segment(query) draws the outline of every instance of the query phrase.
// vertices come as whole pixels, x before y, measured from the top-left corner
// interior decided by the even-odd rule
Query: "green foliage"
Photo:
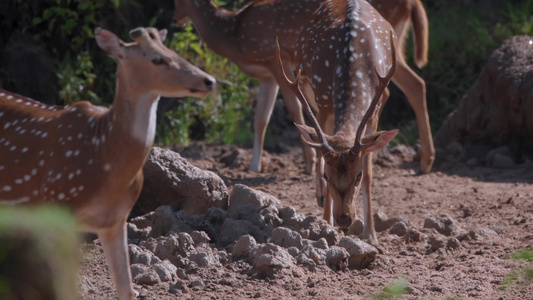
[[[58,75],[62,89],[60,91],[60,97],[66,104],[70,105],[76,102],[84,100],[90,101],[94,104],[101,104],[101,100],[94,91],[94,81],[97,75],[93,73],[94,69],[93,63],[90,55],[85,51],[78,55],[73,66],[71,63],[72,60],[69,56],[59,63],[59,68],[61,71]]]
[[[409,290],[408,283],[405,279],[399,278],[393,281],[383,289],[383,291],[376,295],[371,298],[375,300],[393,299],[397,299],[403,296],[404,295],[409,293]]]
[[[69,299],[76,293],[77,251],[77,223],[71,213],[63,208],[48,206],[20,207],[5,207],[0,207],[0,299],[22,299],[35,298],[37,292],[41,298],[56,299]]]
[[[187,98],[179,100],[180,104],[178,108],[166,112],[158,125],[156,143],[164,145],[176,144],[185,145],[189,142],[192,133],[196,139],[205,139],[211,142],[242,143],[251,137],[251,124],[250,117],[254,109],[249,101],[250,97],[250,86],[254,86],[254,81],[242,73],[236,65],[217,55],[199,40],[198,36],[193,32],[193,27],[189,24],[182,32],[176,33],[168,46],[183,57],[217,78],[217,90],[205,99]]]
[[[98,93],[95,89],[94,81],[100,74],[105,78],[107,74],[112,74],[113,65],[109,63],[99,64],[99,74],[95,68],[93,60],[100,56],[92,56],[88,54],[99,51],[94,40],[93,30],[100,25],[101,21],[119,16],[117,9],[119,1],[102,1],[82,0],[78,1],[66,0],[45,0],[38,3],[25,2],[18,4],[20,9],[26,8],[32,14],[23,14],[18,26],[24,32],[31,34],[36,42],[42,43],[57,59],[58,76],[60,87],[59,96],[63,103],[70,104],[82,100],[89,100],[101,104],[102,102],[97,94],[109,94],[108,91]]]
[[[529,248],[520,250],[512,254],[511,257],[512,259],[517,261],[524,262],[519,268],[513,270],[504,278],[500,287],[500,290],[504,291],[508,289],[513,284],[517,283],[523,286],[529,286],[533,281],[533,248]]]

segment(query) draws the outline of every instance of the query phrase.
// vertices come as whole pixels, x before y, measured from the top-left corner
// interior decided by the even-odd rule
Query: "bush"
[[[254,80],[243,74],[236,65],[217,55],[204,44],[202,44],[199,38],[193,31],[193,27],[189,24],[183,31],[174,35],[168,46],[183,57],[217,78],[217,89],[204,99],[186,98],[178,100],[179,106],[175,107],[167,103],[162,105],[161,110],[165,111],[159,121],[156,142],[163,145],[177,144],[186,145],[191,138],[198,139],[205,139],[210,142],[237,143],[242,143],[251,137],[251,124],[250,117],[254,109],[250,101],[250,87],[254,85]]]

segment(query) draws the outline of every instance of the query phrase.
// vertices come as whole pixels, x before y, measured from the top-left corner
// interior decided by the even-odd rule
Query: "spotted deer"
[[[129,32],[134,42],[125,44],[112,32],[97,28],[94,33],[98,45],[112,58],[117,60],[116,87],[114,103],[109,109],[93,105],[85,101],[66,107],[44,105],[29,98],[0,89],[0,205],[52,203],[70,208],[80,222],[82,230],[98,234],[114,280],[119,299],[132,299],[136,296],[132,284],[127,247],[126,219],[140,192],[143,182],[142,169],[154,140],[156,121],[156,109],[160,97],[205,96],[214,87],[215,79],[192,65],[162,44],[167,30],[158,31],[153,28],[138,28]]]
[[[397,134],[398,130],[376,132],[380,107],[383,103],[382,95],[396,68],[395,34],[392,27],[368,2],[361,0],[329,0],[323,2],[309,20],[296,43],[296,64],[298,71],[294,82],[287,75],[282,85],[292,89],[303,106],[305,112],[312,121],[313,127],[296,124],[303,141],[309,146],[318,150],[319,156],[316,169],[317,187],[324,186],[325,196],[324,218],[344,229],[350,226],[355,216],[355,200],[362,185],[364,208],[364,226],[363,237],[377,244],[373,221],[371,197],[372,165],[372,153],[384,147]],[[278,54],[278,63],[283,74],[287,74],[282,63],[282,56]],[[386,71],[387,75],[381,78],[381,74]],[[283,50],[278,46],[278,53]]]
[[[308,0],[304,1],[286,0],[255,0],[233,13],[218,7],[209,0],[175,0],[174,22],[179,26],[184,26],[190,20],[205,43],[218,54],[237,64],[244,73],[260,80],[260,90],[254,118],[254,133],[253,154],[249,170],[257,172],[261,171],[261,159],[265,132],[271,116],[278,91],[280,88],[285,103],[293,121],[298,124],[305,124],[300,104],[291,90],[280,84],[284,79],[277,65],[274,43],[277,37],[283,50],[281,54],[285,66],[289,69],[294,69],[296,40],[313,13],[324,0]],[[385,19],[391,23],[398,37],[399,49],[402,49],[410,23],[412,24],[416,49],[416,64],[421,68],[427,61],[427,50],[428,30],[427,19],[424,8],[420,0],[370,0],[371,3]],[[425,83],[406,63],[402,52],[399,50],[397,70],[392,80],[406,95],[415,113],[421,142],[421,159],[420,168],[423,173],[430,172],[434,160],[435,154],[426,103]],[[306,164],[306,173],[312,173],[315,160],[315,152],[304,146],[303,151]],[[317,194],[317,200],[320,206],[324,205],[324,194]],[[288,75],[293,80],[293,73]]]

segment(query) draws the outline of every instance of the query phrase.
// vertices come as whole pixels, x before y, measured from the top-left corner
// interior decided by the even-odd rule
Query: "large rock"
[[[241,184],[236,184],[233,188],[230,197],[230,204],[228,208],[228,212],[232,218],[242,218],[248,215],[254,215],[258,213],[262,210],[270,206],[278,207],[282,206],[280,200],[271,195],[251,188]]]
[[[154,146],[143,169],[145,179],[141,194],[132,212],[134,216],[142,215],[154,210],[158,207],[164,205],[168,205],[174,210],[183,210],[189,214],[205,214],[210,207],[227,208],[228,200],[228,190],[221,178],[212,172],[200,169],[190,164],[176,152]]]
[[[532,159],[533,147],[533,87],[533,37],[525,36],[515,36],[502,44],[490,57],[487,64],[470,90],[460,102],[458,107],[443,124],[436,135],[436,145],[443,149],[455,142],[462,144],[466,155],[463,159],[468,159],[474,157],[484,157],[488,151],[503,145],[508,145],[512,152],[515,160]]]

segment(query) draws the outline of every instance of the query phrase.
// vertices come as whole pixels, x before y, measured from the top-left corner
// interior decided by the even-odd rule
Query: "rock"
[[[531,159],[533,151],[533,118],[529,117],[533,114],[533,52],[530,45],[531,37],[527,36],[515,36],[503,42],[501,46],[492,53],[486,65],[473,85],[465,96],[461,100],[457,109],[450,114],[435,135],[435,146],[440,147],[456,142],[461,143],[464,147],[467,157],[484,157],[488,150],[478,147],[482,145],[490,149],[505,145],[517,156],[524,155]],[[504,165],[509,166],[511,162],[505,159]],[[510,158],[515,155],[505,155]]]
[[[316,248],[325,250],[329,248],[327,240],[325,238],[321,238],[319,239],[311,242],[311,245]]]
[[[421,242],[424,238],[424,235],[419,231],[415,229],[409,229],[403,237],[404,241],[407,243]]]
[[[210,208],[206,214],[202,216],[197,220],[194,220],[194,222],[199,222],[192,228],[200,229],[206,232],[213,243],[219,244],[224,222],[230,217],[227,211],[219,208]]]
[[[151,232],[151,227],[140,229],[133,223],[127,223],[128,239],[131,240],[136,240],[145,239],[149,237]]]
[[[407,234],[408,228],[407,224],[405,222],[401,221],[394,224],[389,231],[390,234],[395,234],[399,236],[404,236]]]
[[[294,247],[301,249],[303,245],[302,243],[302,239],[301,235],[297,232],[285,227],[279,227],[272,230],[271,242],[275,244],[285,248]]]
[[[220,234],[220,238],[218,242],[218,245],[225,247],[231,244],[239,239],[245,235],[252,235],[257,240],[256,236],[258,231],[257,227],[253,229],[254,225],[247,221],[240,220],[236,220],[229,218],[225,220],[225,221],[222,227],[222,230]]]
[[[151,267],[156,273],[159,277],[160,282],[173,282],[176,278],[177,267],[175,266],[167,260],[166,260],[159,263],[157,263],[151,266]]]
[[[312,260],[302,253],[301,253],[296,256],[296,261],[298,265],[302,265],[304,266],[311,271],[314,271],[316,268],[316,263]]]
[[[166,205],[164,206],[157,207],[152,215],[152,219],[153,225],[152,230],[150,234],[152,237],[156,237],[167,234],[178,220],[174,211],[171,206]]]
[[[499,234],[495,231],[491,229],[487,228],[481,228],[479,229],[473,230],[468,232],[462,233],[456,236],[456,237],[459,241],[470,240],[476,240],[481,241],[487,238],[493,237],[498,235]]]
[[[375,230],[378,232],[382,232],[387,230],[391,228],[392,226],[393,225],[402,220],[399,218],[388,218],[386,214],[382,212],[377,212],[375,213],[374,214],[374,222]]]
[[[428,238],[429,252],[433,252],[445,247],[446,245],[446,241],[443,239],[432,236]]]
[[[287,206],[279,210],[279,214],[283,222],[283,226],[291,228],[298,230],[302,227],[302,222],[305,218],[306,217],[302,214],[297,212],[295,208],[293,207]]]
[[[208,247],[201,247],[203,248],[198,248],[191,251],[187,257],[190,261],[195,263],[199,267],[203,268],[214,267],[218,268],[222,266],[218,258],[217,252],[214,252],[212,248]]]
[[[332,246],[326,250],[325,260],[326,264],[330,268],[335,271],[342,271],[346,270],[349,264],[349,258],[350,256],[347,250],[344,248],[336,246]]]
[[[201,279],[197,278],[197,279],[192,280],[190,284],[191,288],[196,289],[203,289],[205,286],[204,282]]]
[[[143,170],[144,174],[144,185],[140,196],[131,213],[135,216],[142,215],[154,210],[158,207],[164,205],[170,206],[174,211],[183,210],[190,214],[202,214],[207,212],[208,208],[213,207],[226,208],[228,204],[228,191],[226,186],[220,177],[212,172],[199,169],[190,164],[176,152],[158,147],[153,147],[147,161],[144,166]]]
[[[293,267],[295,260],[288,252],[287,250],[279,246],[275,245],[271,243],[265,243],[257,246],[250,255],[253,266],[259,275],[265,277],[272,277],[280,273],[284,269],[288,269]]]
[[[232,254],[234,258],[236,258],[247,257],[251,252],[257,245],[257,243],[255,239],[250,235],[244,235],[237,241],[233,247]]]
[[[188,287],[186,282],[183,280],[178,279],[169,289],[169,292],[175,294],[186,293],[189,291],[189,287]]]
[[[378,252],[376,248],[371,245],[364,242],[357,238],[348,236],[340,239],[338,246],[346,249],[349,255],[348,266],[351,268],[361,269],[366,267],[369,264],[374,261]]]
[[[432,228],[436,230],[440,233],[444,235],[449,236],[456,235],[463,232],[458,222],[447,215],[443,215],[438,218],[440,219],[430,218],[426,218],[424,222],[424,228]]]
[[[194,247],[201,247],[208,246],[208,245],[211,240],[207,233],[203,231],[200,231],[194,230],[190,235],[194,242]]]
[[[492,166],[496,168],[511,168],[516,166],[516,165],[512,157],[507,156],[500,154],[495,154],[493,159],[492,162]]]
[[[455,160],[459,160],[459,161],[464,159],[466,154],[465,151],[465,150],[462,144],[456,141],[447,145],[446,149],[448,154]]]
[[[151,268],[148,267],[144,268],[142,272],[133,277],[133,282],[142,285],[154,285],[160,283],[159,275]]]
[[[362,219],[358,217],[355,218],[355,219],[349,227],[347,233],[347,235],[352,235],[357,236],[362,235],[364,228],[364,224]]]
[[[323,238],[327,241],[329,246],[337,244],[340,239],[339,233],[335,229],[334,227],[330,225],[324,220],[321,217],[311,216],[303,220],[301,225],[303,229],[309,230],[308,239],[313,240],[318,240]]]
[[[149,269],[149,266],[146,265],[141,263],[135,263],[131,262],[131,266],[130,266],[132,277],[133,278],[137,277],[136,276],[145,272]]]
[[[309,259],[313,260],[313,262],[319,265],[322,265],[326,263],[325,258],[326,260],[326,253],[327,249],[318,249],[312,246],[305,246],[303,247],[305,248],[301,249],[300,254],[302,254],[309,258]]]
[[[261,210],[266,207],[271,206],[279,207],[281,204],[280,200],[269,194],[249,188],[250,187],[240,184],[236,184],[233,188],[230,195],[230,203],[228,208],[228,212],[231,217],[236,219],[240,219],[244,216],[257,214]]]
[[[150,265],[161,262],[161,260],[153,254],[153,253],[138,246],[133,244],[129,244],[128,247],[129,254],[130,256],[130,260],[131,264],[135,264]]]
[[[452,238],[448,240],[446,246],[447,249],[454,250],[460,249],[462,246],[460,242],[457,238]]]

